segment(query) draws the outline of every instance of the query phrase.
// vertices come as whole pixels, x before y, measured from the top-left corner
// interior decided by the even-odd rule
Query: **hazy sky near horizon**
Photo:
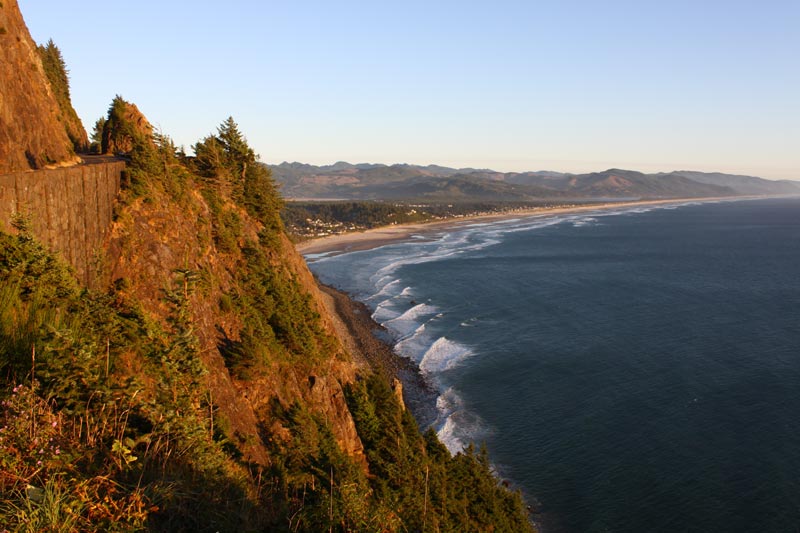
[[[187,149],[232,114],[264,162],[298,161],[323,165],[336,161],[435,164],[513,171],[546,169],[579,172],[617,167],[648,171],[687,169],[744,173],[771,178],[800,178],[800,0],[723,1],[449,1],[357,2],[267,1],[141,0],[137,2],[19,0],[22,13],[36,42],[54,38],[70,69],[73,104],[89,131],[117,93],[137,104],[151,121]]]

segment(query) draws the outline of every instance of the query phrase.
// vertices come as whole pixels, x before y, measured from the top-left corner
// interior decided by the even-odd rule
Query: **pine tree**
[[[56,94],[59,100],[66,98],[68,102],[70,97],[69,88],[69,77],[67,67],[60,50],[55,44],[51,38],[46,45],[40,45],[38,48],[45,72],[53,90]]]
[[[102,149],[102,139],[104,127],[105,127],[106,119],[105,117],[100,117],[95,123],[94,128],[92,134],[90,138],[91,145],[90,146],[90,151],[93,153],[101,153]]]
[[[283,228],[279,214],[283,204],[269,169],[258,162],[259,157],[248,144],[233,117],[228,117],[217,129],[217,135],[207,137],[193,146],[195,153],[194,166],[200,174],[212,181],[220,193],[227,195],[247,209],[248,213],[259,221],[265,228],[272,229]]]
[[[61,119],[64,123],[66,132],[73,144],[73,148],[78,152],[83,152],[88,148],[86,134],[77,114],[72,106],[69,85],[69,72],[62,54],[60,50],[51,39],[44,45],[38,45],[37,51],[42,63],[43,68],[61,112]]]

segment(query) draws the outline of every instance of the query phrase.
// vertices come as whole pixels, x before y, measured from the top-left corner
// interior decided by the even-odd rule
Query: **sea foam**
[[[400,340],[395,344],[394,351],[399,355],[407,358],[419,363],[421,358],[433,342],[428,332],[425,324],[421,324],[413,333]]]
[[[434,374],[443,372],[454,368],[475,353],[468,347],[448,339],[445,337],[439,337],[428,349],[423,356],[419,364],[421,371],[428,374]]]
[[[400,339],[407,336],[417,330],[421,326],[420,319],[423,317],[437,314],[437,308],[428,304],[423,303],[416,305],[395,318],[383,322],[382,325],[394,334],[395,338]]]
[[[462,451],[468,443],[478,441],[488,435],[489,431],[485,423],[478,417],[465,408],[463,399],[453,387],[447,387],[437,399],[436,405],[439,415],[434,425],[439,438],[452,454]]]

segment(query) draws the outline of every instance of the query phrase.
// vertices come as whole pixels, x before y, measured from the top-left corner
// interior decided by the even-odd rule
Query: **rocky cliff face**
[[[171,306],[163,294],[176,284],[176,273],[188,272],[202,282],[202,290],[192,290],[188,296],[192,329],[200,344],[199,353],[208,372],[206,384],[219,417],[228,428],[227,433],[248,460],[263,465],[270,464],[270,446],[291,447],[292,436],[275,411],[299,406],[326,421],[340,449],[365,466],[363,447],[345,399],[343,384],[355,380],[356,368],[337,339],[313,278],[301,256],[280,228],[266,228],[226,194],[217,194],[198,178],[186,173],[187,168],[163,152],[165,141],[154,143],[149,122],[135,106],[117,97],[112,105],[103,135],[103,151],[134,153],[134,159],[153,162],[147,178],[138,177],[135,161],[129,168],[132,181],[138,182],[136,197],[124,200],[118,208],[107,248],[109,282],[118,287],[123,298],[132,297],[151,315],[162,319],[166,328]],[[246,255],[262,248],[265,259],[259,263],[278,291],[287,286],[288,297],[306,301],[295,308],[309,308],[321,330],[310,334],[329,344],[318,359],[299,356],[279,345],[267,346],[264,339],[250,350],[261,351],[245,379],[235,373],[226,359],[226,347],[241,344],[247,314],[220,304],[231,296],[242,298],[248,290],[241,275],[254,267]],[[220,217],[238,221],[239,233],[235,240],[222,247]],[[264,232],[272,235],[267,247],[262,240]],[[264,298],[273,302],[281,296],[267,294]]]
[[[0,5],[0,174],[22,170],[42,168],[47,165],[68,162],[74,158],[73,144],[59,119],[61,111],[45,74],[40,56],[21,15],[17,0],[4,0]]]
[[[181,206],[155,190],[147,201],[137,200],[122,209],[112,231],[109,250],[111,278],[126,287],[124,292],[133,296],[155,316],[166,316],[169,312],[163,299],[163,289],[173,283],[174,273],[182,268],[200,272],[209,285],[202,291],[196,291],[190,296],[194,331],[200,340],[203,363],[209,371],[207,383],[220,416],[230,427],[230,433],[248,460],[262,464],[269,464],[269,443],[274,442],[291,445],[289,432],[273,419],[274,402],[284,405],[301,404],[322,415],[328,422],[341,449],[363,464],[363,447],[345,401],[342,384],[354,380],[355,366],[343,358],[338,360],[335,353],[323,364],[284,364],[279,361],[270,361],[250,379],[239,380],[229,372],[221,351],[226,339],[237,339],[242,326],[240,316],[220,309],[219,303],[224,294],[238,291],[232,270],[236,268],[235,258],[214,250],[210,211],[201,194],[194,192]],[[297,279],[322,317],[326,328],[331,327],[318,300],[317,288],[309,271],[289,240],[283,237],[279,244],[279,256],[286,259],[281,266],[289,277]],[[257,238],[252,227],[245,238]]]

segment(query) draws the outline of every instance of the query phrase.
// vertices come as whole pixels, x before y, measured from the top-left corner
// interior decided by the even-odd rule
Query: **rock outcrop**
[[[121,154],[130,154],[137,142],[144,142],[151,143],[153,128],[135,104],[126,101],[118,95],[113,102],[102,132],[101,151],[104,154],[116,155]]]
[[[4,0],[0,5],[0,174],[17,171],[42,168],[49,165],[69,162],[75,158],[73,144],[60,120],[61,110],[45,74],[40,56],[21,15],[17,0]]]
[[[391,382],[391,388],[397,399],[400,406],[404,412],[406,408],[403,397],[403,385],[401,381],[397,378],[393,378]]]

